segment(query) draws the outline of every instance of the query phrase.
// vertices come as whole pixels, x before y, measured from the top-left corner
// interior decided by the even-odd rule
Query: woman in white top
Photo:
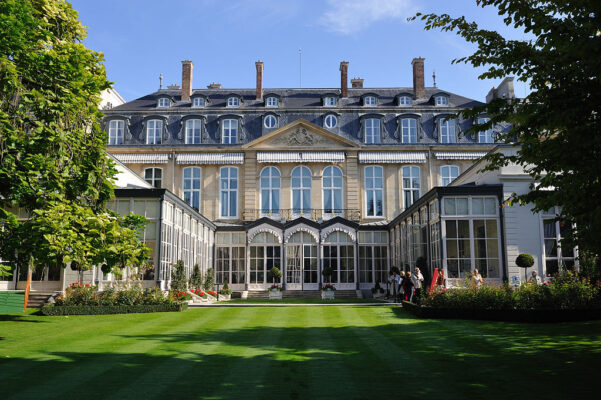
[[[474,274],[473,272],[472,279],[473,285],[476,289],[480,288],[481,284],[483,283],[483,279],[481,275],[478,270],[479,269],[474,269]]]

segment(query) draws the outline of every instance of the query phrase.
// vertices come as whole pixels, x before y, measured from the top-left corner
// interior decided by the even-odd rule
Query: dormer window
[[[194,97],[192,101],[192,107],[198,108],[202,108],[205,107],[205,99],[202,97]]]
[[[225,119],[222,123],[222,144],[234,144],[238,142],[238,119]]]
[[[162,143],[163,121],[161,120],[148,120],[146,124],[146,144],[156,145]]]
[[[364,106],[371,107],[375,107],[377,104],[377,100],[375,96],[368,96],[364,97]]]
[[[478,132],[478,142],[481,143],[495,143],[495,139],[494,135],[493,130],[492,128],[489,128],[484,131],[482,131]],[[490,122],[490,118],[478,118],[478,124],[482,125],[487,123]]]
[[[440,143],[457,143],[456,130],[456,124],[454,119],[445,120],[441,119],[439,123],[439,131]]]
[[[158,99],[157,107],[162,108],[166,108],[170,106],[170,99],[166,97],[163,97]]]
[[[337,103],[337,101],[336,97],[332,96],[327,96],[325,97],[324,98],[324,106],[327,107],[335,107]]]
[[[271,128],[275,128],[277,125],[277,118],[273,115],[269,114],[264,117],[264,127],[269,129]]]
[[[436,106],[448,106],[449,102],[448,101],[448,97],[444,95],[439,95],[434,97],[434,101]]]
[[[277,97],[270,96],[272,97],[266,97],[266,104],[265,102],[266,107],[278,107],[279,105],[279,101]]]
[[[337,119],[336,115],[330,114],[326,116],[324,120],[324,126],[327,128],[331,129],[336,127],[338,122]]]
[[[381,142],[381,123],[380,119],[376,118],[367,118],[364,123],[364,130],[365,130],[364,134],[366,144],[375,144]]]
[[[398,97],[398,105],[401,106],[410,106],[411,104],[411,97],[409,96],[403,95]]]
[[[227,107],[239,107],[240,101],[241,100],[237,97],[230,97],[228,98],[227,99]]]

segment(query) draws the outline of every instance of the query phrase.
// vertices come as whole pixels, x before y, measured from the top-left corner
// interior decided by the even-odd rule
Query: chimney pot
[[[188,60],[182,60],[182,92],[181,99],[185,101],[185,100],[189,100],[192,93],[193,75],[193,65],[192,61]]]
[[[341,93],[341,97],[348,97],[348,70],[349,62],[347,61],[343,61],[340,63],[341,81],[341,88],[340,86]]]
[[[207,85],[207,88],[210,89],[222,89],[222,85],[219,83],[212,82],[211,84]]]
[[[360,78],[355,78],[351,80],[351,84],[352,88],[363,88],[364,79]]]
[[[419,57],[412,60],[413,72],[413,84],[414,96],[416,99],[425,98],[425,90],[424,67],[424,58]]]
[[[255,63],[256,67],[256,99],[258,100],[262,100],[263,98],[263,74],[264,66],[263,61],[259,60]]]

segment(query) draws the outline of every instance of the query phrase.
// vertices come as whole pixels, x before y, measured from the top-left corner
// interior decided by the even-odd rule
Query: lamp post
[[[218,302],[219,300],[219,283],[216,283],[216,296]]]

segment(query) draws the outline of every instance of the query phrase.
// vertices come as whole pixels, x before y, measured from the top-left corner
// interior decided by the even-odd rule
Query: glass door
[[[317,245],[303,245],[303,289],[306,290],[319,290],[319,284],[317,252]]]
[[[302,245],[288,245],[286,249],[286,290],[302,290],[302,276],[301,272],[302,260],[302,252],[301,254]]]

